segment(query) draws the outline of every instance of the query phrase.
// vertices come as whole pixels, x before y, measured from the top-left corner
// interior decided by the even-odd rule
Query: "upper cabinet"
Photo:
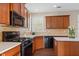
[[[0,24],[4,24],[9,25],[9,12],[10,8],[9,10],[9,4],[7,3],[0,3]]]
[[[65,16],[64,18],[63,16],[63,20],[64,24],[63,23],[64,27],[64,28],[68,28],[69,24],[69,16]]]
[[[60,16],[46,16],[46,29],[67,29],[69,25],[69,15],[64,15]]]
[[[11,5],[10,3],[11,9],[12,11],[16,11],[20,16],[21,12],[21,3],[12,3]]]
[[[14,3],[12,4],[11,5],[11,10],[16,12],[20,15],[24,17],[25,17],[25,4],[23,3]]]
[[[23,3],[21,3],[21,16],[25,17],[25,4]]]
[[[46,16],[46,28],[49,29],[52,27],[51,18],[51,16]]]
[[[25,4],[23,3],[0,3],[0,24],[10,25],[12,26],[14,25],[11,25],[11,23],[13,24],[15,22],[16,24],[21,23],[22,23],[20,20],[21,19],[22,20],[24,25],[28,26],[28,25],[27,21],[28,23],[28,11],[26,7],[25,9]],[[15,19],[16,21],[13,20]],[[27,23],[26,25],[25,22]],[[13,18],[14,16],[15,18]],[[18,18],[19,20],[17,20]]]

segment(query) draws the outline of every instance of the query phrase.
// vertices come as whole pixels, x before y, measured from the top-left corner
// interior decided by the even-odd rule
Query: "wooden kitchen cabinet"
[[[56,57],[58,54],[58,47],[57,42],[58,41],[54,40],[54,50]]]
[[[67,29],[69,25],[69,15],[64,15],[60,16],[46,16],[46,29]]]
[[[25,17],[25,4],[23,3],[21,3],[21,16]]]
[[[0,55],[3,56],[20,56],[20,45],[17,46],[1,54]]]
[[[27,12],[29,11],[27,9],[25,9],[25,4],[24,3],[0,3],[0,24],[10,25],[10,18],[11,16],[10,16],[10,11],[15,11],[17,14],[25,18],[28,18],[28,15],[27,15],[28,14]],[[26,19],[26,22],[28,22],[27,19]],[[28,23],[24,25],[27,25],[28,28],[28,25],[27,25]],[[25,12],[25,10],[27,11]],[[25,23],[25,20],[24,20]],[[26,13],[27,13],[27,14]]]
[[[69,15],[65,16],[63,18],[63,28],[68,28],[69,24]]]
[[[38,36],[34,38],[33,41],[33,52],[32,50],[33,53],[37,50],[45,47],[44,46],[43,36]]]
[[[51,16],[47,16],[46,19],[46,28],[49,29],[52,27],[51,18]]]
[[[55,28],[58,29],[62,29],[63,27],[63,22],[64,24],[63,20],[63,16],[55,16],[55,23],[56,23]],[[53,18],[54,18],[53,16],[52,19]],[[53,21],[52,20],[52,22],[53,22]],[[54,25],[54,24],[53,23],[53,25]],[[54,19],[53,19],[53,20],[54,20]]]
[[[21,14],[21,3],[11,3],[10,6],[11,4],[11,9],[12,11],[16,11],[20,16]]]
[[[34,38],[33,39],[33,49],[32,47],[33,51],[32,52],[34,53],[36,51],[43,48],[46,49],[50,48],[49,49],[51,48],[54,49],[54,41],[53,36],[38,36]]]
[[[57,43],[58,55],[59,56],[69,56],[70,54],[70,43],[68,42],[64,42],[60,41],[58,42]]]
[[[9,15],[10,17],[9,13],[10,9],[9,8],[9,4],[7,3],[0,3],[0,24],[4,24],[9,25]]]
[[[12,3],[10,4],[11,8],[9,8],[13,11],[15,11],[20,15],[24,17],[25,17],[25,4],[23,3]]]
[[[79,42],[77,41],[73,42],[75,41],[57,41],[57,50],[58,56],[79,56]]]

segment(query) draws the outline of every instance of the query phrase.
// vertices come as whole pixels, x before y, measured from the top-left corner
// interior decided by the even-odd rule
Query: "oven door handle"
[[[32,44],[32,42],[28,44],[23,47],[26,48]]]

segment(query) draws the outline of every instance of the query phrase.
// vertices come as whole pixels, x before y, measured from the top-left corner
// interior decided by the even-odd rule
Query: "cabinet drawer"
[[[17,46],[3,53],[2,56],[14,56],[18,53],[20,52],[20,46],[21,45]]]

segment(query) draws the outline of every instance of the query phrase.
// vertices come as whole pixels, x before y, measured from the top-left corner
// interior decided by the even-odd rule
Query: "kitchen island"
[[[60,56],[79,56],[79,39],[78,38],[74,38],[62,37],[54,37],[55,41],[55,50],[57,55]]]
[[[22,43],[18,42],[0,42],[0,56],[19,56],[20,54],[20,44]]]

